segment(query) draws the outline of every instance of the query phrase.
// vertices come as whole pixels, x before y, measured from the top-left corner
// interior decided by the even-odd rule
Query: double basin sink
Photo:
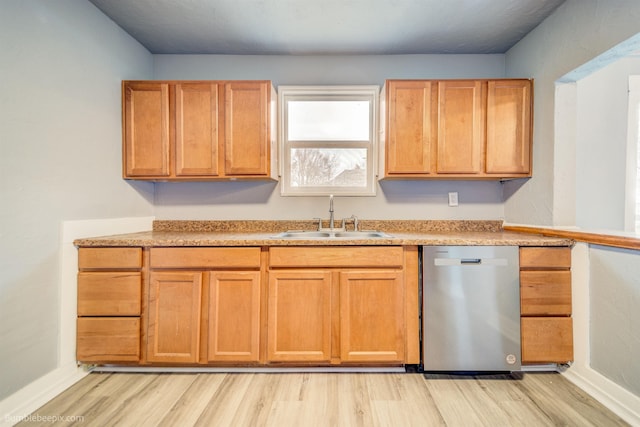
[[[271,238],[284,239],[370,239],[391,238],[392,236],[380,231],[353,231],[331,230],[309,231],[288,231],[280,233]]]

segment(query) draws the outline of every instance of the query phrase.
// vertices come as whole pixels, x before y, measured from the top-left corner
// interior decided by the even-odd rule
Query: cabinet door
[[[434,129],[434,120],[432,104],[432,87],[434,83],[427,81],[387,81],[387,104],[386,145],[386,173],[390,175],[401,174],[423,174],[431,172],[432,133]]]
[[[175,111],[176,121],[175,153],[176,163],[175,171],[176,176],[190,176],[197,175],[218,176],[218,135],[219,131],[218,120],[218,84],[214,82],[203,82],[201,83],[179,83],[175,85],[176,101]]]
[[[203,272],[152,272],[150,278],[147,343],[147,359],[152,362],[196,363],[198,359],[200,340],[200,313],[203,276]]]
[[[485,84],[481,81],[439,81],[438,86],[438,116],[437,153],[437,174],[480,174],[483,170],[483,154],[485,138],[485,116],[484,111]]]
[[[169,163],[170,145],[170,117],[169,84],[158,82],[124,82],[123,87],[123,117],[124,139],[124,177],[168,177],[170,173]]]
[[[274,272],[269,273],[268,335],[268,361],[321,362],[330,362],[331,355],[331,273],[327,271],[307,271]]]
[[[528,175],[531,171],[530,163],[531,149],[531,82],[527,80],[498,80],[500,81],[488,81],[487,107],[486,173],[491,174],[519,174]]]
[[[225,175],[229,176],[238,175],[268,175],[269,171],[270,123],[270,82],[257,81],[253,82],[242,81],[225,83]]]
[[[257,362],[259,358],[260,326],[260,272],[212,272],[209,280],[208,361],[246,361]]]
[[[340,276],[340,329],[341,361],[346,362],[403,362],[405,341],[404,298],[402,273],[398,271],[363,271],[361,272],[342,272]]]

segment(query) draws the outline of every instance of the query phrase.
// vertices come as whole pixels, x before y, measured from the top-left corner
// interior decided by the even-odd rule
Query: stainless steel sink
[[[275,238],[286,239],[310,239],[325,238],[329,238],[333,235],[329,232],[309,231],[287,231],[271,237]]]
[[[336,232],[335,235],[336,238],[348,238],[352,239],[369,238],[388,238],[393,237],[383,232],[379,231],[343,231],[339,232]]]
[[[325,231],[288,231],[280,233],[271,237],[278,239],[368,239],[389,238],[393,237],[383,232],[374,230],[368,231],[342,231],[329,230]]]

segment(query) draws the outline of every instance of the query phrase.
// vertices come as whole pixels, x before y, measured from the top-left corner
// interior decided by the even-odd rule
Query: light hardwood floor
[[[92,373],[34,413],[32,417],[18,425],[139,426],[301,426],[397,426],[622,426],[626,423],[557,373],[528,373],[523,375],[463,376],[429,375],[414,373],[198,373],[189,374],[120,373]]]

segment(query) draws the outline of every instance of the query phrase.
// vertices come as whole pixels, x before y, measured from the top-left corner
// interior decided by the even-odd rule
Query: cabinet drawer
[[[520,250],[520,269],[569,269],[571,266],[571,250],[567,247],[522,247]]]
[[[138,269],[142,267],[142,248],[79,248],[78,263],[79,269]]]
[[[568,317],[526,317],[521,319],[522,363],[565,363],[573,360],[573,348],[572,319]]]
[[[78,276],[78,316],[140,316],[141,294],[141,273],[137,272],[80,272]]]
[[[112,362],[139,361],[140,355],[140,318],[135,317],[131,318],[77,318],[77,360],[84,362]]]
[[[260,248],[254,247],[206,248],[192,248],[152,248],[150,251],[150,262],[151,268],[242,268],[260,268]]]
[[[521,310],[521,316],[549,315],[570,316],[572,308],[571,301],[571,271],[521,271],[520,276]]]
[[[401,268],[403,264],[403,248],[398,246],[382,247],[378,246],[364,247],[308,247],[272,247],[269,251],[269,263],[270,267],[367,267],[396,267]]]

